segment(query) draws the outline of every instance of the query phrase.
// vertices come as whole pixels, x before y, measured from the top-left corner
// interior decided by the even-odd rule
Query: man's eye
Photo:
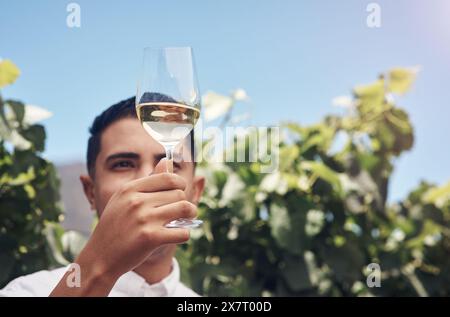
[[[178,170],[179,170],[183,167],[182,166],[181,162],[179,162],[173,161],[173,167],[175,171]]]
[[[115,162],[112,166],[112,169],[124,169],[133,168],[134,166],[133,162],[129,161],[117,161],[119,162]]]

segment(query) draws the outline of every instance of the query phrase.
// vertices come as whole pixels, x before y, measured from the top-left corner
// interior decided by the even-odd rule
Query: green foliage
[[[206,191],[200,205],[200,218],[207,222],[202,228],[192,231],[191,241],[178,252],[184,280],[203,295],[246,296],[321,296],[385,296],[450,295],[450,184],[439,188],[424,182],[403,201],[392,205],[387,204],[389,179],[392,173],[394,159],[412,147],[414,138],[412,127],[406,112],[395,105],[393,94],[403,94],[408,90],[415,76],[414,69],[395,68],[372,84],[355,87],[351,109],[344,115],[327,116],[321,123],[310,126],[301,126],[293,122],[283,124],[283,137],[280,141],[280,163],[278,172],[270,174],[259,174],[258,163],[246,163],[200,164],[198,172],[206,177]],[[366,283],[369,263],[378,263],[382,271],[380,288],[369,288]]]
[[[59,182],[53,164],[43,158],[40,154],[44,149],[45,139],[45,130],[43,126],[38,124],[31,124],[25,120],[26,107],[23,103],[13,100],[3,100],[0,95],[0,269],[0,288],[13,278],[51,267],[57,263],[52,254],[47,241],[47,225],[51,222],[59,222],[61,218],[61,209],[58,203],[59,199]],[[11,61],[0,61],[0,87],[13,83],[19,74],[18,68]]]
[[[0,60],[0,88],[2,88],[7,85],[14,83],[14,82],[20,74],[20,70],[18,69],[16,65],[9,60]]]

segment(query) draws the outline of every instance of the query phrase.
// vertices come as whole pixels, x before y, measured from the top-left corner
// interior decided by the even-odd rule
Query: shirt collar
[[[160,297],[165,296],[174,296],[177,287],[180,282],[180,272],[179,265],[176,259],[172,258],[172,269],[169,275],[159,282],[152,284],[147,283],[143,277],[133,271],[128,272],[121,276],[114,286],[113,291],[117,291],[127,296],[149,297],[152,296]]]

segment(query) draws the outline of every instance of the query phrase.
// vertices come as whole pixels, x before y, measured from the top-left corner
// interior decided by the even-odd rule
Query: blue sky
[[[236,88],[244,88],[253,101],[253,123],[261,125],[287,120],[311,123],[319,120],[324,114],[338,110],[330,105],[333,97],[348,94],[355,84],[372,82],[380,72],[395,66],[421,65],[423,69],[410,93],[397,101],[410,113],[416,132],[415,148],[398,160],[391,185],[390,200],[401,198],[423,178],[442,184],[450,178],[450,108],[450,0],[345,1],[283,1],[245,0],[209,1],[205,0],[121,1],[78,0],[81,10],[81,28],[67,28],[66,23],[66,5],[72,1],[12,1],[0,0],[0,57],[14,60],[23,72],[17,83],[1,92],[6,97],[15,98],[49,109],[55,115],[45,122],[48,134],[46,157],[59,163],[84,159],[89,126],[95,116],[106,107],[135,93],[137,76],[142,58],[142,48],[146,46],[192,46],[195,51],[199,81],[203,91],[210,90],[225,94]],[[366,5],[376,1],[381,7],[381,28],[366,27]]]

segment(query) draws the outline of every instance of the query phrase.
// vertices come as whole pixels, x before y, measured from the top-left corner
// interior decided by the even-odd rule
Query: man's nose
[[[142,164],[141,168],[139,169],[139,173],[138,178],[140,178],[151,175],[154,171],[155,169],[155,165],[152,163],[145,163],[147,164]]]

